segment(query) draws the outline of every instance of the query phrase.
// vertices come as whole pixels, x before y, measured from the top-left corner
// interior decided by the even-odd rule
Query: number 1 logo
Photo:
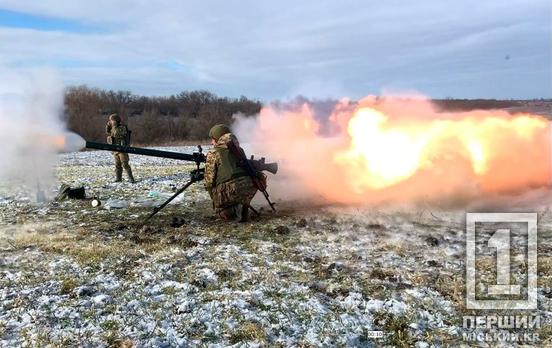
[[[537,213],[466,213],[466,308],[471,309],[537,309]],[[504,300],[482,299],[476,299],[476,227],[476,222],[489,223],[527,223],[527,284],[522,284],[527,287],[527,299],[508,299]],[[491,296],[502,295],[519,296],[521,292],[521,284],[511,284],[510,256],[511,250],[511,229],[497,229],[487,242],[488,247],[496,249],[496,284],[488,284],[487,295]]]

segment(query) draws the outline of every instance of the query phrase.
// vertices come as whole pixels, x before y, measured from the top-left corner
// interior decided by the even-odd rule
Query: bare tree
[[[130,91],[101,90],[84,86],[68,87],[65,96],[65,113],[69,129],[90,140],[103,141],[105,137],[103,126],[109,114],[117,112],[133,131],[133,141],[143,145],[147,144],[171,142],[193,139],[197,140],[206,139],[210,127],[217,123],[229,123],[233,114],[240,112],[246,115],[254,115],[260,111],[261,103],[247,98],[243,96],[238,99],[219,97],[208,91],[186,91],[178,94],[165,97],[150,97],[133,95]]]

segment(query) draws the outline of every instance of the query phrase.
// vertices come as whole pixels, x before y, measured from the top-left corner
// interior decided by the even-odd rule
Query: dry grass
[[[19,249],[37,248],[42,251],[46,252],[66,255],[74,257],[80,264],[88,266],[94,266],[99,264],[104,260],[111,257],[117,257],[121,255],[128,255],[134,248],[130,248],[130,243],[123,241],[112,241],[109,243],[100,242],[94,238],[87,238],[83,239],[79,238],[74,234],[64,233],[51,234],[31,233],[17,234],[13,241],[13,246]]]
[[[387,311],[376,314],[376,328],[392,334],[384,341],[375,341],[359,336],[360,343],[401,347],[414,345],[416,338],[408,324],[421,320],[422,309],[443,325],[423,328],[421,340],[452,347],[459,336],[446,333],[453,326],[461,329],[462,323],[453,322],[465,313],[463,254],[448,252],[461,242],[441,239],[442,244],[428,245],[427,238],[445,234],[455,224],[442,221],[418,222],[416,216],[380,213],[381,223],[360,214],[352,216],[311,209],[298,212],[289,207],[282,208],[276,214],[264,213],[262,218],[247,224],[227,223],[214,219],[202,187],[193,186],[183,203],[167,207],[142,230],[140,222],[150,209],[135,207],[118,210],[92,209],[87,202],[70,201],[59,205],[49,205],[47,213],[39,216],[30,208],[20,207],[1,228],[0,245],[5,245],[14,261],[8,268],[19,272],[14,281],[6,280],[0,284],[23,289],[53,280],[59,282],[60,294],[71,294],[78,285],[86,285],[110,296],[114,302],[101,308],[102,316],[113,315],[114,319],[98,319],[98,310],[77,310],[80,318],[100,328],[93,335],[99,345],[122,347],[140,346],[159,333],[154,330],[147,337],[137,336],[124,330],[137,325],[115,317],[131,299],[138,299],[145,316],[157,323],[182,315],[182,319],[177,325],[186,337],[200,340],[200,344],[243,345],[252,342],[273,346],[272,340],[292,339],[295,346],[312,347],[303,330],[316,321],[322,325],[314,340],[330,339],[333,345],[344,345],[344,340],[359,334],[370,321],[350,322],[346,317],[356,320],[367,313],[362,305],[342,306],[355,298],[351,293],[361,293],[363,301],[396,299],[407,304],[407,315],[393,315]],[[144,197],[151,190],[148,186],[106,185],[106,177],[112,178],[111,168],[67,166],[58,170],[63,180],[78,181],[79,173],[90,169],[93,186],[111,196],[130,200]],[[190,166],[162,166],[144,165],[135,170],[141,177],[179,175]],[[188,322],[190,316],[198,317],[210,312],[210,304],[217,307],[211,320],[216,333],[207,334],[205,324]],[[547,285],[551,268],[551,257],[543,254],[539,259],[540,286]],[[178,315],[167,310],[167,303],[183,299],[195,303]],[[478,258],[477,269],[494,270],[494,257]],[[15,299],[9,304],[18,310],[32,305],[29,299]],[[113,290],[102,289],[103,280],[98,281],[98,274],[119,286]],[[63,306],[71,306],[83,299],[76,296],[65,296]],[[281,314],[291,321],[291,327],[274,329],[282,321]],[[170,227],[173,216],[186,221],[182,227]],[[215,323],[219,317],[239,324],[233,327]],[[317,301],[328,311],[317,313],[317,305],[306,304],[309,300]],[[166,280],[186,284],[185,291],[178,285],[161,286]],[[395,224],[398,216],[409,226],[403,231]],[[56,345],[46,333],[39,343]],[[266,316],[259,320],[245,315],[244,311],[254,315],[265,312]],[[17,257],[28,253],[29,262],[20,262]],[[290,230],[284,235],[276,233],[282,225]],[[238,299],[247,301],[245,310],[235,303]],[[154,189],[170,191],[170,187],[163,183]],[[204,279],[204,269],[216,280]],[[550,335],[549,328],[542,328],[542,335]],[[149,301],[155,295],[164,299],[153,302]],[[0,336],[5,329],[5,323],[0,322]],[[408,243],[398,236],[402,233],[408,237]],[[149,293],[152,287],[159,288],[158,292]],[[52,269],[60,272],[52,278]],[[416,233],[411,232],[411,225],[416,226]]]
[[[437,279],[431,287],[432,287],[446,298],[453,302],[458,310],[463,311],[465,307],[465,285],[464,278],[463,274],[440,274]]]
[[[541,323],[541,328],[535,332],[539,334],[539,337],[540,343],[542,347],[552,347],[552,325],[543,325],[543,323]]]
[[[406,256],[408,251],[407,246],[399,244],[393,243],[387,243],[378,249],[380,250],[378,251],[391,251],[395,253],[399,256],[401,257],[405,257]]]
[[[63,295],[69,294],[73,292],[73,290],[77,287],[79,283],[77,279],[69,277],[63,279],[60,286],[60,293]]]
[[[386,344],[395,347],[411,347],[414,343],[412,339],[408,334],[410,319],[407,315],[395,315],[385,312],[377,312],[374,316],[374,323],[378,329],[389,335],[385,339]]]
[[[252,322],[245,322],[240,324],[238,328],[232,332],[229,338],[229,342],[232,344],[243,343],[250,341],[259,342],[265,342],[267,335],[264,329],[260,324]]]

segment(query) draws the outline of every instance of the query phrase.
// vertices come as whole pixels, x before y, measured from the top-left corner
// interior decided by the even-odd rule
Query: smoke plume
[[[314,199],[334,203],[408,203],[420,201],[449,205],[463,205],[482,199],[492,199],[505,195],[518,195],[534,189],[550,187],[551,181],[551,135],[549,121],[540,116],[528,114],[511,114],[502,110],[478,110],[466,112],[441,112],[424,96],[397,96],[379,97],[369,96],[355,103],[345,99],[336,103],[328,117],[320,117],[311,102],[266,105],[255,119],[237,116],[233,127],[241,142],[247,145],[248,152],[262,155],[280,162],[280,172],[271,181],[271,195],[280,199]]]
[[[63,134],[64,127],[60,116],[63,109],[63,85],[55,73],[45,71],[22,72],[0,67],[0,74],[2,78],[0,85],[0,128],[2,132],[2,149],[0,149],[0,183],[5,184],[23,184],[33,191],[37,189],[47,191],[54,182],[53,170],[56,160],[57,147],[55,139]]]

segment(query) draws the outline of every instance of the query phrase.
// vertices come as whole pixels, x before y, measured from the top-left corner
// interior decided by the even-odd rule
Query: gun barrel
[[[164,158],[189,161],[194,162],[198,165],[206,161],[206,156],[200,152],[195,152],[191,154],[182,153],[135,147],[110,144],[88,141],[86,141],[86,148],[108,151],[121,152],[131,154],[141,155]],[[258,160],[252,159],[248,160],[256,171],[267,171],[275,175],[278,170],[278,166],[277,163],[265,163],[264,157],[262,160]]]
[[[166,158],[196,162],[197,163],[205,162],[205,156],[199,153],[191,154],[182,153],[150,149],[127,146],[115,145],[89,141],[86,141],[86,148],[93,149],[126,153],[156,157]]]

